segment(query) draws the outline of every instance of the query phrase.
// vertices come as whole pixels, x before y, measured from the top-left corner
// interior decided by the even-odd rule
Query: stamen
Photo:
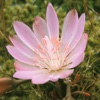
[[[42,42],[44,45],[45,47],[47,44],[45,38],[42,38]]]
[[[38,60],[34,61],[36,65],[37,66],[41,68],[43,68],[47,69],[51,71],[55,71],[60,69],[61,68],[68,65],[67,64],[68,59],[65,55],[68,49],[67,46],[64,50],[64,52],[60,52],[59,50],[61,42],[61,41],[58,40],[53,38],[54,39],[50,39],[46,36],[40,41],[42,41],[43,47],[40,45],[38,45],[38,48],[40,49],[35,49],[34,52],[39,56],[40,60]]]

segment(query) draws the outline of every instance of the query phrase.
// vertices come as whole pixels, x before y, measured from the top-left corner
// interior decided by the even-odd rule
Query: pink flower
[[[62,79],[68,77],[72,74],[74,70],[73,68],[80,64],[83,61],[84,57],[84,51],[86,47],[88,37],[87,34],[83,34],[84,27],[85,21],[85,14],[82,14],[79,19],[78,16],[78,14],[76,10],[73,10],[69,11],[64,21],[61,38],[59,38],[59,25],[57,16],[55,11],[52,5],[50,3],[47,8],[46,15],[46,21],[40,17],[36,17],[34,22],[33,27],[34,32],[26,25],[24,23],[17,21],[14,22],[13,25],[17,35],[15,35],[12,37],[10,37],[10,39],[14,46],[8,45],[7,47],[8,51],[16,60],[14,64],[16,72],[15,73],[13,76],[13,77],[27,80],[32,80],[32,83],[35,84],[43,84],[49,81],[57,81],[58,79]]]

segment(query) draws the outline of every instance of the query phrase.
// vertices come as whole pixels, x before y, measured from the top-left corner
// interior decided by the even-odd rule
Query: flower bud
[[[25,82],[27,82],[27,80],[18,80],[8,77],[4,77],[6,78],[0,78],[0,95],[2,95],[6,93],[11,90],[12,90],[19,85]]]
[[[12,78],[0,78],[0,95],[1,95],[12,89],[13,89],[13,87],[14,83]]]

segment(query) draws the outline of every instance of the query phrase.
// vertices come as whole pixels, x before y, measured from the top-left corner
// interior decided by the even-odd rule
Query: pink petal
[[[47,8],[46,16],[48,29],[50,37],[53,38],[58,39],[59,37],[59,25],[57,15],[51,3],[50,2]]]
[[[34,71],[34,74],[32,78],[32,83],[35,84],[43,84],[49,81],[49,71],[44,69],[39,69],[41,70]]]
[[[77,28],[78,20],[78,15],[76,10],[71,10],[67,15],[64,21],[63,30],[62,31],[61,44],[61,48],[63,48],[67,45],[65,44],[69,45],[71,39],[73,35],[74,35]]]
[[[15,78],[23,79],[27,80],[28,79],[32,79],[33,71],[19,71],[15,72],[16,73],[12,76]]]
[[[68,77],[73,73],[74,69],[69,70],[66,68],[67,69],[62,68],[64,69],[57,71],[50,74],[49,79],[54,82],[58,80],[59,79],[67,78]]]
[[[16,59],[22,62],[33,65],[34,64],[33,60],[29,57],[20,52],[18,49],[10,45],[8,45],[7,48],[8,52]]]
[[[86,47],[88,36],[87,34],[83,34],[83,35],[78,43],[72,51],[68,56],[68,62],[74,61],[80,54],[84,53],[84,51]]]
[[[78,21],[78,23],[76,31],[73,35],[70,40],[70,45],[69,43],[70,48],[70,51],[69,52],[73,49],[80,39],[82,35],[84,30],[85,20],[85,14],[82,14]]]
[[[47,74],[42,74],[44,73],[41,74],[38,76],[32,78],[32,83],[35,84],[43,84],[49,81],[49,75]]]
[[[84,53],[80,54],[73,62],[72,60],[72,64],[69,66],[67,66],[68,69],[73,68],[79,65],[84,59]]]
[[[38,16],[38,17],[35,18],[35,21],[33,25],[34,34],[39,38],[40,38],[40,40],[46,36],[50,35],[48,33],[47,25],[45,21],[45,20]]]
[[[14,37],[10,37],[10,39],[14,46],[21,52],[30,57],[34,57],[35,55],[34,51],[33,51],[28,47],[19,39],[17,35],[12,36]]]
[[[21,22],[15,21],[13,24],[15,30],[18,36],[27,46],[33,50],[35,49],[33,48],[38,48],[38,40],[37,39],[31,30],[28,26]]]
[[[32,79],[32,83],[35,84],[42,84],[46,83],[49,79],[49,77],[48,70],[37,68],[37,69],[32,70],[34,71],[17,71],[13,76],[13,77],[23,79]]]
[[[38,69],[39,68],[32,65],[27,64],[17,61],[16,60],[14,64],[16,71],[30,71]]]

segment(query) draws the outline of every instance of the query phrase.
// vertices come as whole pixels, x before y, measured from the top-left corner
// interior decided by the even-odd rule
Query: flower
[[[12,89],[13,89],[13,80],[10,78],[0,78],[0,95],[1,95]]]
[[[0,95],[2,95],[12,90],[19,85],[25,83],[29,81],[25,80],[18,80],[8,77],[2,77],[4,78],[0,78]]]
[[[12,37],[10,37],[10,39],[14,46],[8,45],[7,47],[8,51],[16,60],[14,64],[16,72],[15,73],[13,76],[13,77],[22,79],[27,80],[32,80],[32,83],[35,84],[43,84],[49,81],[55,82],[56,81],[59,79],[63,79],[68,77],[72,74],[74,70],[73,68],[80,64],[83,61],[84,57],[84,51],[86,47],[88,37],[85,33],[83,34],[85,22],[85,14],[82,14],[79,19],[78,16],[78,14],[76,10],[75,9],[68,12],[68,13],[64,21],[63,29],[62,30],[62,35],[60,39],[59,36],[59,25],[57,15],[51,3],[49,3],[47,8],[46,15],[46,21],[40,17],[38,15],[35,19],[35,21],[33,24],[33,28],[34,32],[26,25],[23,22],[15,21],[13,24],[15,30],[17,35],[15,35]]]

